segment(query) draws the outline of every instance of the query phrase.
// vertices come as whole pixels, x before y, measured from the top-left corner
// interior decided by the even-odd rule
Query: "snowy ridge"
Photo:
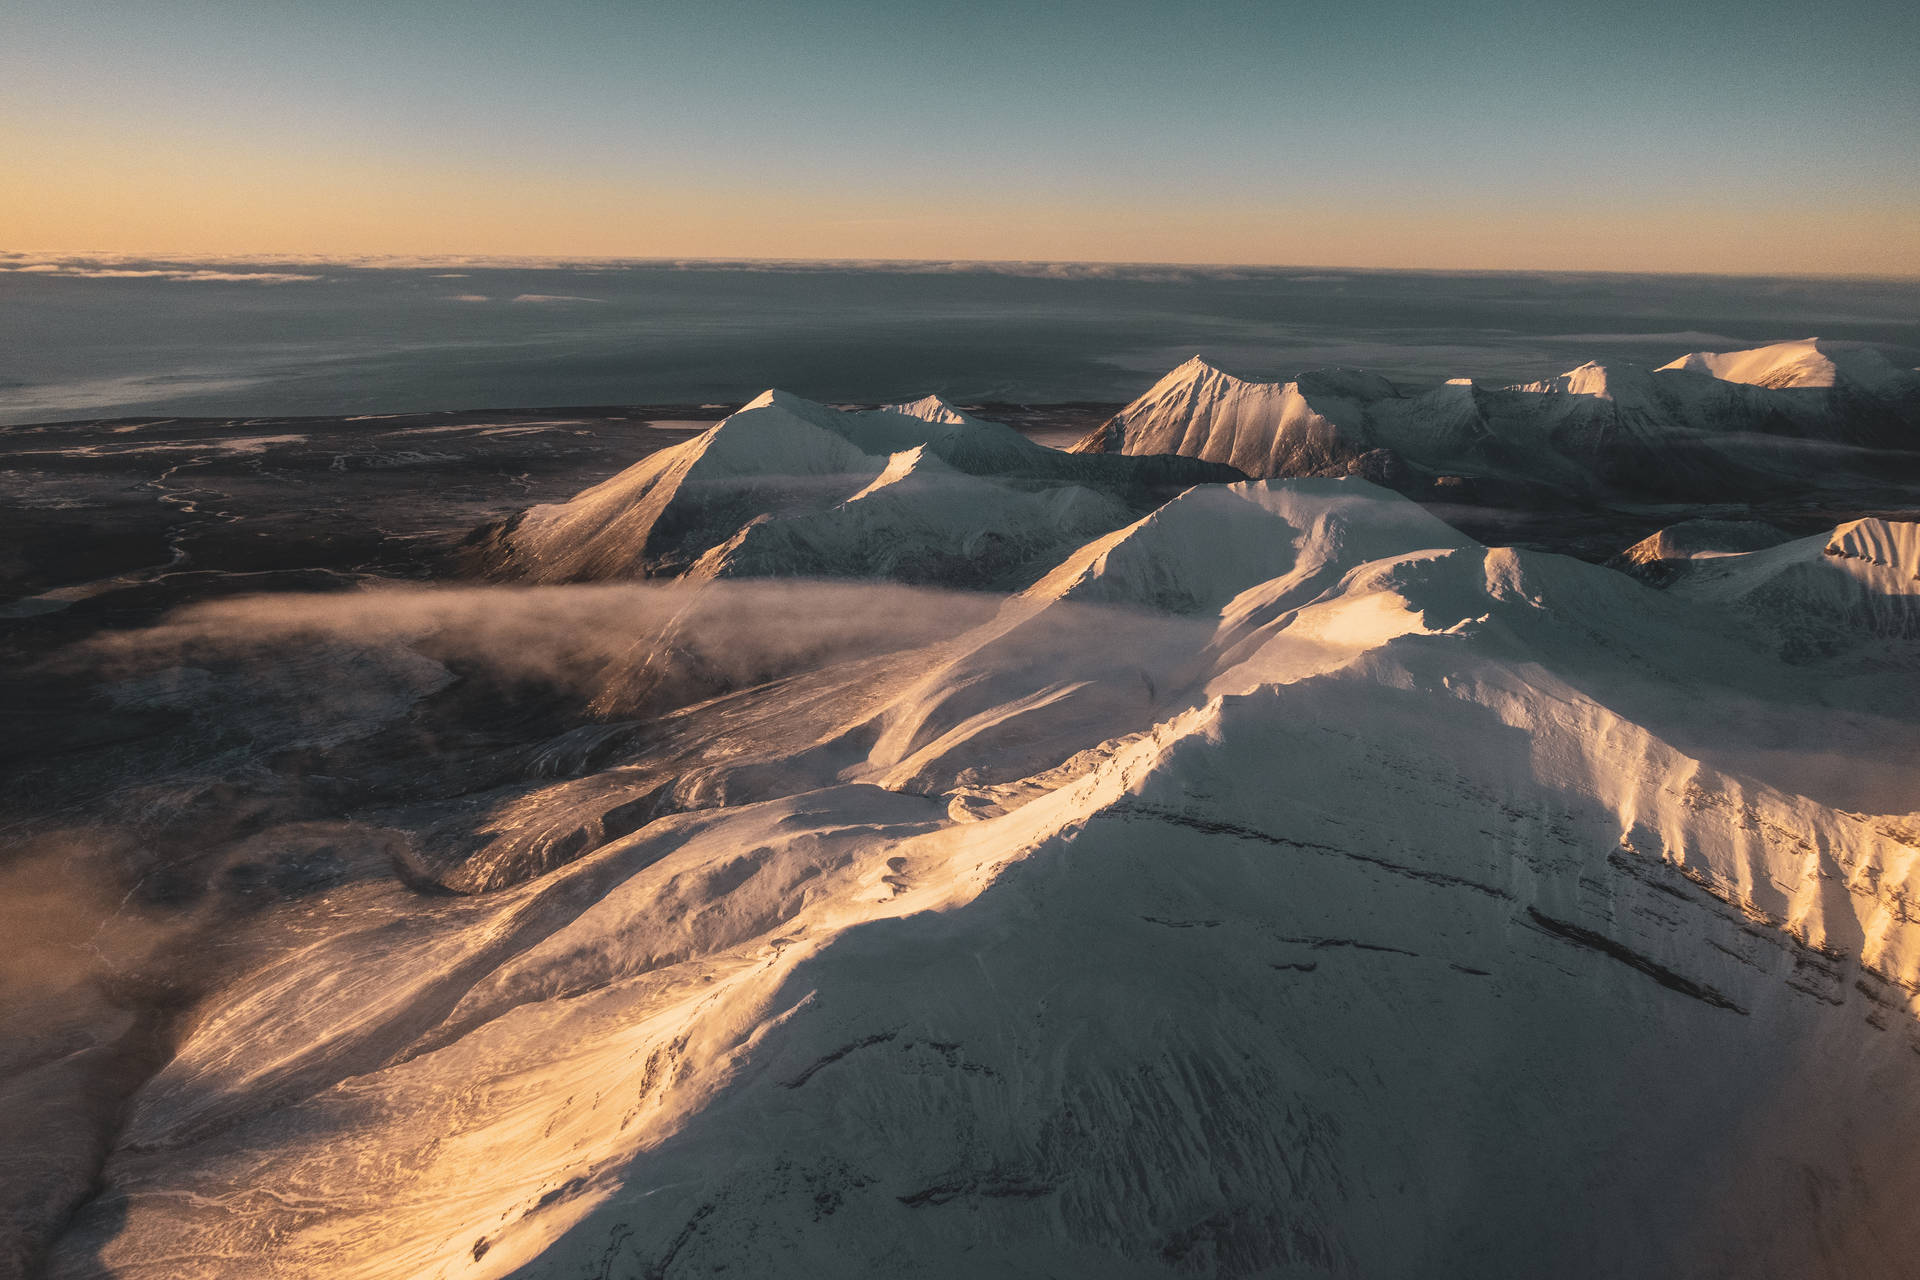
[[[956,425],[966,425],[980,421],[972,419],[937,395],[929,395],[915,401],[883,406],[883,410],[928,421]]]
[[[1588,362],[1580,367],[1548,380],[1518,385],[1511,389],[1542,395],[1586,396],[1624,402],[1643,401],[1651,397],[1652,381],[1647,371],[1631,366],[1613,370],[1594,362]]]
[[[484,876],[438,867],[447,895],[347,893],[208,1001],[169,1064],[139,1092],[106,1184],[63,1239],[49,1272],[507,1277],[729,1273],[772,1276],[1641,1274],[1824,1277],[1899,1273],[1920,1246],[1920,835],[1907,763],[1920,748],[1920,631],[1887,624],[1918,599],[1916,526],[1868,520],[1768,549],[1697,559],[1666,592],[1569,558],[1478,545],[1389,490],[1349,477],[1206,486],[1059,552],[1019,595],[956,603],[952,629],[906,647],[784,672],[619,732],[655,734],[645,757],[549,743],[552,761],[486,793],[486,828],[579,831],[568,844],[487,851]],[[707,468],[758,466],[757,442],[840,491],[833,501],[746,524],[704,552],[685,626],[783,598],[727,574],[914,544],[912,529],[1069,528],[1061,509],[1108,499],[970,474],[927,440],[881,457],[849,442],[831,411],[770,398],[614,492],[673,509]],[[1778,651],[1785,618],[1877,650]],[[1244,393],[1196,369],[1183,385],[1270,407],[1304,392]],[[597,489],[542,521],[622,520]],[[850,436],[894,440],[899,421],[868,418]],[[1209,441],[1238,438],[1238,410],[1210,418]]]
[[[852,495],[878,475],[882,464],[834,429],[838,416],[830,408],[771,390],[694,439],[654,454],[564,504],[533,507],[505,531],[494,551],[497,561],[530,582],[553,582],[644,576],[689,560],[755,515],[800,512]]]
[[[1789,535],[1766,522],[1708,519],[1691,519],[1655,532],[1624,550],[1610,564],[1637,574],[1650,581],[1661,581],[1682,562],[1764,549],[1789,540]]]
[[[1872,518],[1849,522],[1837,527],[1827,541],[1825,554],[1847,560],[1864,562],[1878,570],[1887,570],[1884,579],[1889,593],[1912,594],[1920,588],[1906,586],[1902,580],[1920,582],[1920,524]]]
[[[1493,390],[1460,378],[1420,395],[1403,395],[1383,380],[1351,370],[1320,371],[1286,383],[1249,382],[1221,372],[1195,356],[1075,446],[1082,452],[1175,453],[1229,463],[1255,477],[1363,473],[1413,491],[1439,475],[1458,475],[1589,491],[1700,498],[1751,494],[1806,481],[1811,469],[1883,474],[1887,459],[1816,449],[1820,444],[1920,454],[1920,375],[1901,372],[1872,349],[1810,340],[1718,355],[1693,353],[1658,369],[1590,363],[1553,378]]]
[[[1324,371],[1316,377],[1282,384],[1247,382],[1225,373],[1195,356],[1168,374],[1100,430],[1101,447],[1079,446],[1083,451],[1181,455],[1225,463],[1253,476],[1341,473],[1368,448],[1358,406],[1364,399],[1395,394],[1383,380],[1354,371]]]
[[[1074,484],[1031,493],[954,469],[923,445],[892,455],[879,476],[857,493],[832,508],[782,519],[758,518],[700,558],[688,572],[694,578],[753,576],[867,577],[955,586],[987,585],[998,582],[1046,552],[1095,535],[1127,520],[1128,512],[1112,499]]]
[[[1911,389],[1917,380],[1912,372],[1899,370],[1875,349],[1863,345],[1826,342],[1816,337],[1801,341],[1775,344],[1759,348],[1725,353],[1693,352],[1661,367],[1665,370],[1680,370],[1705,373],[1717,379],[1775,389],[1848,387],[1870,394],[1892,394]]]
[[[1376,558],[1402,548],[1452,547],[1463,544],[1464,536],[1412,503],[1390,501],[1386,491],[1357,478],[1300,480],[1285,486],[1257,483],[1193,489],[1137,523],[1081,548],[1026,593],[1031,597],[1125,604],[1176,612],[1217,611],[1243,591],[1293,572],[1303,561],[1317,572]]]
[[[1860,650],[1876,641],[1906,642],[1920,637],[1920,523],[1865,519],[1842,524],[1833,531],[1747,554],[1692,561],[1670,589],[1683,597],[1737,609],[1772,638],[1783,656],[1798,661],[1826,659]]]
[[[657,453],[564,503],[539,506],[475,536],[469,559],[491,577],[541,583],[672,576],[787,575],[870,576],[994,586],[1042,554],[1121,524],[1173,486],[1237,477],[1238,473],[1180,459],[1082,459],[1055,453],[1003,425],[969,417],[936,397],[874,410],[845,412],[772,389],[696,438]]]

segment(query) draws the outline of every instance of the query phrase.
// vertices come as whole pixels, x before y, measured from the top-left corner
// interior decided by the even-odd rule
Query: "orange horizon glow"
[[[471,256],[487,257],[1049,261],[1317,266],[1383,269],[1597,271],[1902,277],[1920,275],[1920,221],[1909,208],[1774,201],[1739,208],[1642,202],[1605,208],[1569,201],[1339,199],[1188,202],[1167,191],[1124,204],[1096,197],[1007,191],[914,193],[832,189],[769,191],[719,182],[654,183],[562,173],[505,178],[484,170],[375,163],[349,156],[218,154],[186,144],[134,147],[8,136],[14,178],[0,194],[0,249],[156,257],[267,257]]]
[[[0,49],[0,248],[193,258],[406,256],[1111,262],[1496,271],[1588,271],[1920,277],[1920,80],[1911,73],[1920,9],[1869,0],[1817,7],[1763,0],[1686,20],[1651,0],[1615,0],[1582,16],[1515,0],[1456,5],[1195,5],[1176,0],[875,6],[870,0],[653,5],[584,0],[451,6],[435,1],[246,6],[215,0],[127,6],[84,0],[20,0]]]

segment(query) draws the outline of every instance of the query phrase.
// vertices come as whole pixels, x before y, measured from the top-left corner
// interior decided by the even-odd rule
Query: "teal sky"
[[[1436,4],[1070,3],[614,3],[609,0],[446,4],[13,0],[0,20],[0,138],[21,161],[0,204],[0,241],[10,248],[141,253],[505,253],[643,256],[1030,257],[1379,265],[1920,273],[1920,5],[1609,2],[1586,7],[1504,0]]]

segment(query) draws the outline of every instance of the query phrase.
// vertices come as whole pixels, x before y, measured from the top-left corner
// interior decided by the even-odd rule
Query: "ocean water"
[[[543,264],[113,261],[0,254],[0,424],[136,415],[336,415],[440,409],[737,402],[773,385],[818,399],[872,401],[938,393],[959,401],[1124,401],[1195,352],[1244,377],[1282,377],[1325,365],[1358,365],[1416,387],[1457,375],[1504,383],[1553,375],[1589,359],[1660,364],[1687,351],[1814,336],[1878,343],[1904,365],[1920,364],[1920,281],[1018,265],[843,265],[672,263]]]

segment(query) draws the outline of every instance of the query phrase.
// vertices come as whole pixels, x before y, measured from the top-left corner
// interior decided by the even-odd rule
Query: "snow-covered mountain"
[[[1899,369],[1872,347],[1861,344],[1838,343],[1812,338],[1729,353],[1693,352],[1672,362],[1661,369],[1703,372],[1717,379],[1775,389],[1806,388],[1841,388],[1869,394],[1911,394],[1920,380],[1915,371]]]
[[[1664,583],[1695,559],[1747,552],[1775,546],[1790,540],[1789,535],[1765,521],[1695,518],[1661,529],[1622,551],[1609,563],[1656,585]]]
[[[1365,424],[1365,405],[1398,395],[1386,380],[1357,370],[1324,370],[1284,384],[1249,382],[1219,371],[1196,355],[1166,376],[1081,444],[1084,452],[1185,455],[1226,463],[1252,476],[1344,474],[1370,445]]]
[[[95,1196],[57,1239],[49,1275],[618,1276],[1848,1276],[1904,1274],[1920,1251],[1920,800],[1920,632],[1911,628],[1917,526],[1862,520],[1814,539],[1700,560],[1664,592],[1598,565],[1475,543],[1403,497],[1354,477],[1199,485],[1137,516],[1092,472],[1002,464],[1022,446],[937,409],[850,416],[773,394],[689,444],[493,535],[511,567],[542,581],[690,569],[627,665],[780,640],[781,660],[707,699],[510,744],[446,795],[423,780],[299,832],[346,857],[409,867],[259,913],[220,939],[226,969],[132,1102]],[[1131,451],[1187,413],[1181,445],[1236,466],[1256,458],[1264,414],[1289,425],[1281,458],[1391,437],[1395,397],[1360,379],[1261,390],[1194,366],[1120,431]],[[1011,529],[1037,564],[1013,594],[951,596],[950,625],[923,626],[942,596],[836,584],[833,609],[897,637],[855,653],[801,636],[796,594],[747,574],[921,574],[922,557]],[[340,597],[323,597],[293,630],[370,738],[446,688],[427,626],[356,630]],[[592,586],[488,597],[516,664],[569,593],[665,589]],[[1566,388],[1492,393],[1565,405],[1627,394],[1620,379],[1577,373]],[[127,679],[118,698],[178,698],[185,684]],[[1437,391],[1470,425],[1489,392]],[[354,681],[393,670],[379,697],[352,697]],[[354,756],[312,762],[338,788]]]
[[[1188,485],[1239,478],[1238,471],[1187,458],[1083,458],[1038,446],[1006,426],[971,418],[934,397],[875,410],[846,412],[771,389],[699,437],[652,455],[565,503],[533,507],[512,521],[480,531],[471,549],[473,562],[494,576],[538,583],[666,576],[758,574],[874,576],[957,585],[1001,585],[1047,554],[1119,525]]]
[[[1687,355],[1657,370],[1590,363],[1547,380],[1493,389],[1460,378],[1423,394],[1407,395],[1382,379],[1353,370],[1320,371],[1286,383],[1253,383],[1224,374],[1195,356],[1074,447],[1088,453],[1179,454],[1231,464],[1252,476],[1365,474],[1413,491],[1441,476],[1471,477],[1486,486],[1545,485],[1556,491],[1701,499],[1743,497],[1806,484],[1810,473],[1920,474],[1920,374],[1896,369],[1873,349],[1811,340],[1739,352]]]
[[[1866,646],[1877,660],[1885,642],[1894,641],[1896,653],[1920,638],[1920,524],[1871,518],[1848,522],[1827,533],[1744,554],[1689,558],[1670,588],[1674,594],[1737,609],[1749,617],[1757,629],[1775,636],[1784,655],[1834,657]]]
[[[785,518],[759,517],[703,556],[689,571],[693,576],[852,576],[959,585],[991,584],[1005,579],[1047,552],[1127,524],[1129,511],[1113,497],[1071,483],[1035,492],[955,469],[924,444],[890,455],[878,478],[834,507]]]

